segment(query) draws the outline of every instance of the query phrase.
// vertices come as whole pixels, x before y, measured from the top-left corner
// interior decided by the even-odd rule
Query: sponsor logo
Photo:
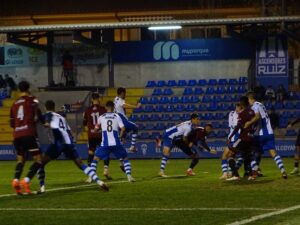
[[[153,50],[153,58],[156,60],[175,60],[179,59],[180,54],[179,56],[180,50],[178,44],[177,44],[173,41],[169,41],[165,42],[158,42],[154,45]]]
[[[147,154],[148,146],[147,144],[141,144],[142,155],[143,154],[145,156]]]
[[[20,48],[8,48],[7,51],[7,56],[10,58],[21,58],[23,55],[23,50]]]

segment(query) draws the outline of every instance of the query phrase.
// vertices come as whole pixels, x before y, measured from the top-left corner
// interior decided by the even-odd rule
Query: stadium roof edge
[[[266,23],[270,23],[293,22],[300,22],[300,16],[277,16],[275,17],[260,17],[238,18],[214,19],[202,19],[180,20],[158,21],[127,22],[122,22],[100,23],[94,23],[72,24],[34,25],[18,26],[0,26],[0,33],[21,32],[50,31],[73,30],[90,30],[94,29],[125,28],[132,28],[153,26],[174,25],[190,26],[197,25],[214,25],[237,24],[243,24]]]

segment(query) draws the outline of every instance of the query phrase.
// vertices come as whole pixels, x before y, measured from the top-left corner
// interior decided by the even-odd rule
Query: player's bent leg
[[[287,174],[285,170],[283,162],[281,158],[277,153],[275,149],[270,149],[272,150],[269,150],[270,155],[271,155],[279,169],[281,173],[283,178],[286,179],[287,179]]]
[[[295,175],[299,173],[299,169],[300,153],[300,146],[296,146],[295,150],[294,161],[294,168],[290,173],[290,174]]]
[[[109,173],[109,166],[110,160],[108,159],[106,160],[104,160],[104,169],[103,174],[106,178],[108,180],[112,180],[112,178]]]
[[[20,183],[20,179],[25,163],[25,157],[22,155],[17,155],[17,162],[16,164],[14,178],[12,182],[12,186],[14,189],[17,195],[22,195],[22,193]]]
[[[37,194],[41,194],[46,192],[45,185],[45,167],[51,160],[51,158],[47,155],[46,154],[42,156],[42,164],[38,171],[37,172],[37,176],[39,181],[39,185],[40,187],[38,191],[37,190]]]

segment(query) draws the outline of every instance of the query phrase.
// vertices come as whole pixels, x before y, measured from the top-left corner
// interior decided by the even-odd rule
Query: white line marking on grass
[[[46,189],[46,193],[49,192],[53,192],[65,190],[79,189],[82,188],[94,186],[98,186],[94,183],[90,184],[86,184],[74,186],[63,187],[59,188]],[[110,182],[107,182],[108,185],[111,184],[128,183],[128,181],[114,181]],[[0,195],[0,198],[15,196],[18,196],[15,194],[3,194],[5,195]],[[36,194],[36,192],[32,192],[35,194]]]
[[[258,211],[274,211],[279,209],[256,208],[0,208],[0,211],[241,211],[245,210]]]
[[[240,221],[237,221],[226,225],[241,225],[250,223],[259,220],[271,217],[282,214],[293,211],[299,209],[300,209],[300,205],[296,205],[294,206],[272,212],[256,216],[250,217],[249,219],[245,219]]]

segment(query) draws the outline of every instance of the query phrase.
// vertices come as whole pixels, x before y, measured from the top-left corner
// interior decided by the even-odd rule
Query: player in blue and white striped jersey
[[[97,148],[94,159],[91,165],[94,169],[95,172],[97,168],[97,164],[100,159],[105,160],[109,159],[111,153],[114,154],[117,159],[123,159],[123,165],[129,182],[133,182],[135,181],[131,174],[131,165],[128,159],[126,151],[121,142],[120,136],[122,136],[125,131],[125,127],[122,120],[118,114],[114,113],[114,104],[111,100],[106,103],[106,108],[107,112],[98,118],[98,123],[94,129],[101,129],[102,133],[102,139],[101,146]],[[119,134],[119,129],[121,131]]]
[[[181,123],[166,130],[165,131],[163,135],[163,141],[162,145],[163,149],[163,155],[160,168],[159,176],[163,177],[167,177],[165,174],[165,168],[168,160],[170,156],[171,150],[173,146],[173,141],[175,138],[182,137],[184,142],[187,142],[187,138],[188,134],[192,131],[193,125],[199,125],[200,121],[198,114],[192,114],[191,116],[191,120]],[[193,145],[189,146],[190,147]]]
[[[107,191],[108,189],[105,183],[98,178],[94,170],[83,163],[77,151],[73,142],[73,138],[71,134],[71,130],[65,118],[59,114],[55,112],[55,103],[51,100],[47,100],[45,105],[47,112],[44,116],[44,125],[50,129],[50,135],[53,137],[49,139],[52,143],[48,147],[43,157],[42,162],[42,168],[38,172],[38,176],[40,183],[40,188],[39,193],[45,192],[45,173],[44,168],[46,164],[52,160],[57,158],[63,153],[68,158],[73,160],[77,167],[83,171],[87,175],[93,179],[103,190]]]
[[[125,131],[127,132],[131,132],[132,130],[131,142],[131,146],[128,150],[132,152],[136,151],[136,143],[138,132],[138,128],[136,124],[128,120],[127,116],[126,115],[126,109],[135,109],[140,107],[142,105],[139,103],[136,105],[129,104],[125,102],[126,94],[126,89],[121,87],[117,89],[117,95],[119,95],[115,97],[114,102],[115,112],[120,116],[125,127]]]
[[[250,104],[252,109],[255,113],[255,117],[250,121],[245,124],[245,129],[253,124],[257,124],[257,130],[255,134],[264,152],[265,151],[269,151],[270,154],[273,158],[281,173],[283,178],[287,180],[287,174],[285,170],[283,162],[281,158],[277,153],[275,149],[275,139],[273,131],[269,117],[266,109],[264,105],[256,100],[255,97],[255,93],[251,92],[250,91],[247,95]]]

